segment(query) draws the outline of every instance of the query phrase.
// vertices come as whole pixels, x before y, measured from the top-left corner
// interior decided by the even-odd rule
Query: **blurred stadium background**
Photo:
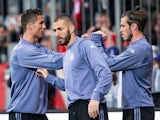
[[[11,51],[18,41],[19,36],[23,33],[21,28],[20,19],[21,13],[25,10],[31,8],[41,8],[43,11],[47,28],[51,30],[52,28],[52,22],[55,16],[62,14],[66,14],[70,15],[75,22],[76,26],[76,31],[77,35],[81,36],[82,34],[86,33],[90,26],[95,26],[96,22],[96,16],[102,13],[104,13],[108,16],[110,20],[110,24],[109,29],[116,33],[116,40],[115,44],[121,53],[127,46],[129,44],[122,40],[120,34],[119,30],[120,26],[120,19],[121,15],[124,11],[134,9],[134,7],[138,5],[147,12],[148,16],[148,24],[144,32],[148,38],[149,42],[152,46],[154,52],[154,56],[159,52],[160,44],[160,0],[0,0],[0,24],[4,24],[7,28],[6,33],[6,39],[5,43],[0,43],[0,119],[4,120],[8,117],[5,111],[9,101],[10,97],[10,89],[9,87],[10,83],[9,58]],[[116,74],[118,83],[116,88],[116,93],[112,91],[106,96],[110,113],[109,114],[112,119],[109,120],[114,120],[114,116],[119,113],[119,119],[115,118],[115,120],[119,120],[121,117],[121,72]],[[48,116],[58,111],[58,113],[67,113],[66,97],[65,93],[58,90],[54,90],[54,93],[51,92],[50,105],[48,108]],[[60,52],[65,52],[65,48],[58,45],[55,39],[54,33],[52,33],[50,37],[51,37],[53,50]],[[63,77],[63,70],[56,71],[57,76]],[[156,120],[160,117],[159,108],[155,108],[156,110]],[[160,94],[156,95],[156,99],[160,99]],[[116,98],[114,98],[114,93],[116,94]],[[116,99],[116,104],[114,103],[114,99]]]

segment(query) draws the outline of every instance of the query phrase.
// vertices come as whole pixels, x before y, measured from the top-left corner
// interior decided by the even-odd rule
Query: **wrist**
[[[102,38],[103,39],[101,34],[93,34],[95,33],[91,34],[91,37],[92,41],[98,42],[102,42]]]

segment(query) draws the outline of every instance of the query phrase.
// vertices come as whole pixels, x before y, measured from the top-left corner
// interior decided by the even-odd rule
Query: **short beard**
[[[133,36],[132,32],[126,40],[127,41],[131,41],[131,40]]]
[[[127,41],[131,41],[131,40],[133,36],[133,32],[132,34],[131,30],[130,28],[130,33],[127,39],[124,40]]]
[[[63,39],[66,40],[62,43],[59,44],[63,46],[68,44],[71,38],[71,35],[68,29],[67,34],[67,36]]]

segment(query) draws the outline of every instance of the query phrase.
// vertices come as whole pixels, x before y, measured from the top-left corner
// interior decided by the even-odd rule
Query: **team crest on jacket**
[[[74,53],[71,53],[70,56],[70,60],[73,60],[74,58]]]
[[[90,47],[91,49],[97,47],[95,45],[91,45]]]
[[[133,49],[130,50],[131,53],[135,53],[135,50]]]

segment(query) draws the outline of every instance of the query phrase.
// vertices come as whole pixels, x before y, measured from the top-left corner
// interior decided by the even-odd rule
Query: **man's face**
[[[101,27],[104,27],[109,29],[110,27],[110,22],[108,18],[108,17],[103,15],[103,16],[100,17],[100,21]]]
[[[120,29],[121,35],[124,41],[125,40],[129,40],[130,41],[131,40],[133,35],[130,27],[128,23],[127,22],[128,17],[127,19],[127,17],[123,17],[122,19],[121,17],[121,24]]]
[[[44,19],[42,15],[38,15],[40,16],[37,16],[37,20],[33,23],[32,29],[32,33],[33,33],[35,37],[39,38],[43,37],[45,28],[46,27],[44,23]]]
[[[6,39],[6,35],[7,33],[3,27],[0,27],[0,42],[2,42]]]
[[[158,66],[160,70],[160,61],[156,61],[158,65]]]
[[[58,20],[58,21],[53,23],[53,30],[55,33],[57,39],[60,45],[67,45],[69,43],[71,36],[71,35],[68,25],[65,24],[63,20]]]

